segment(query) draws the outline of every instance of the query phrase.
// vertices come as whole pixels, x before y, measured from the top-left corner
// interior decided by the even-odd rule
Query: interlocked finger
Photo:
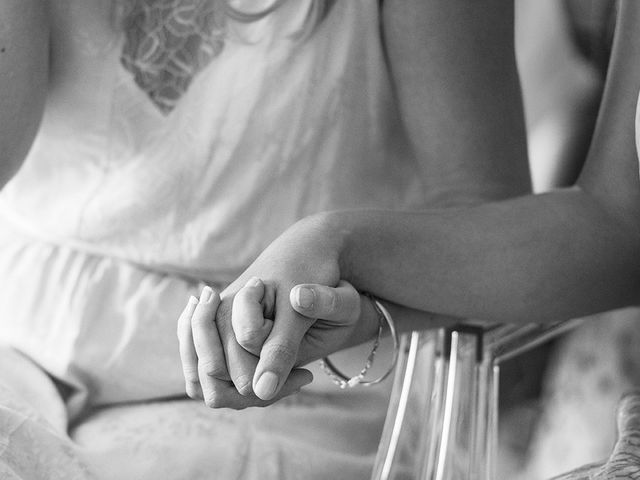
[[[232,324],[232,296],[230,293],[229,297],[223,299],[222,303],[219,308],[216,321],[221,342],[223,346],[226,363],[230,377],[238,392],[242,395],[253,395],[252,382],[256,366],[258,362],[257,357],[246,350],[237,342]]]
[[[188,396],[195,399],[202,397],[198,375],[198,359],[193,340],[191,323],[191,319],[198,303],[198,298],[191,296],[186,306],[178,319],[177,332],[179,343],[179,349],[185,383],[185,389]]]
[[[204,398],[212,395],[212,391],[215,387],[214,379],[229,380],[224,354],[215,322],[216,312],[220,303],[219,294],[208,287],[204,287],[198,303],[191,319],[193,341],[198,360],[197,369],[198,377]]]
[[[294,369],[277,396],[269,400],[263,400],[252,394],[244,395],[240,394],[232,382],[218,379],[212,378],[212,388],[204,394],[204,403],[211,408],[230,408],[238,410],[244,409],[250,407],[263,407],[271,404],[286,396],[293,394],[312,381],[313,377],[310,371],[303,369]]]
[[[294,311],[289,304],[289,299],[285,297],[278,302],[279,321],[274,322],[273,328],[260,353],[260,357],[253,380],[253,389],[257,396],[264,400],[270,400],[276,397],[297,361],[298,350],[304,336],[315,320],[303,316]]]
[[[254,277],[248,281],[246,285],[238,291],[233,300],[232,315],[232,325],[237,342],[246,350],[259,357],[261,349],[271,330],[273,325],[273,320],[265,318],[266,303],[268,299],[265,298],[267,291],[265,284],[259,279]]]

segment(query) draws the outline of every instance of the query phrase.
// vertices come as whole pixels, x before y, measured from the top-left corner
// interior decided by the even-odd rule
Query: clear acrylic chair
[[[406,334],[401,337],[400,348],[393,387],[386,419],[371,480],[494,480],[495,457],[497,453],[498,385],[501,363],[575,327],[580,319],[552,324],[505,325],[488,328],[470,324]]]

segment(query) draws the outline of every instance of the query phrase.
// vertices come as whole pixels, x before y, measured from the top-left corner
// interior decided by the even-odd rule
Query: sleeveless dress
[[[127,33],[115,19],[116,1],[69,0],[51,2],[52,48],[50,92],[40,131],[23,167],[0,195],[0,331],[2,341],[25,355],[71,391],[62,415],[72,423],[53,426],[38,411],[22,406],[14,391],[0,389],[0,471],[7,479],[74,478],[261,479],[368,478],[384,417],[390,382],[371,390],[341,392],[314,366],[315,383],[300,394],[268,408],[242,411],[213,410],[183,399],[184,389],[175,333],[177,317],[190,294],[198,294],[204,282],[220,289],[235,278],[271,241],[296,220],[319,211],[357,207],[416,209],[425,206],[420,169],[403,141],[381,46],[378,2],[367,0],[336,1],[309,36],[298,35],[312,7],[311,0],[286,1],[275,12],[256,22],[231,24],[212,60],[200,70],[170,109],[159,108],[121,60]],[[233,4],[250,10],[272,3],[243,0]],[[362,365],[369,346],[353,354],[354,365]]]

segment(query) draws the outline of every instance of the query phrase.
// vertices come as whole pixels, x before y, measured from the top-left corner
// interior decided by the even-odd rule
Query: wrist
[[[348,250],[348,244],[350,241],[350,230],[347,225],[347,220],[350,215],[345,211],[331,211],[319,213],[306,217],[298,222],[297,226],[302,229],[308,234],[321,241],[320,247],[335,261],[339,269],[341,279],[347,280],[350,272],[350,266]]]
[[[385,242],[379,238],[379,233],[382,229],[379,223],[380,218],[378,210],[342,210],[336,211],[324,212],[313,217],[317,227],[321,229],[323,237],[330,239],[332,252],[337,263],[340,273],[340,278],[352,284],[359,290],[367,290],[367,286],[370,282],[363,281],[370,272],[366,269],[371,267],[371,259],[369,254],[364,252],[373,252]]]

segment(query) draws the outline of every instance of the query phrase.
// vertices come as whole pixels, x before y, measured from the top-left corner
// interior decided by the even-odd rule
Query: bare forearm
[[[343,276],[359,289],[369,291],[398,304],[459,317],[504,322],[550,321],[569,318],[640,302],[640,242],[636,233],[628,230],[623,223],[612,217],[589,196],[577,189],[538,196],[532,196],[465,209],[434,210],[430,212],[410,213],[373,211],[355,213],[343,212],[328,215],[328,223],[344,240],[341,258]]]
[[[530,196],[463,209],[410,213],[394,212],[338,213],[325,217],[342,245],[340,257],[342,275],[360,289],[369,291],[398,304],[459,317],[508,322],[552,321],[639,303],[640,299],[640,191],[634,125],[640,80],[640,68],[628,59],[640,56],[640,37],[636,34],[640,8],[638,2],[622,2],[612,56],[598,121],[587,160],[577,188],[538,196]]]

